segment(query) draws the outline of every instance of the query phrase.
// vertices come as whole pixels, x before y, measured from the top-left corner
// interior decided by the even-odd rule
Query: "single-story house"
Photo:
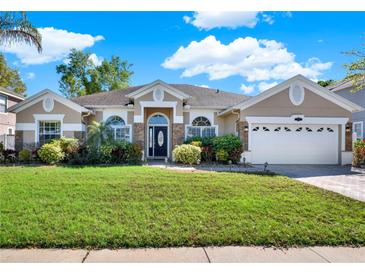
[[[352,161],[352,144],[351,119],[354,112],[363,111],[362,107],[320,86],[301,75],[297,75],[253,97],[185,84],[168,84],[159,80],[149,84],[74,98],[69,100],[49,90],[43,90],[9,109],[17,115],[16,134],[17,147],[27,147],[41,144],[52,138],[57,138],[62,135],[82,139],[87,138],[87,127],[92,120],[109,122],[114,132],[114,139],[127,141],[141,144],[146,158],[171,158],[173,146],[183,143],[184,139],[194,136],[210,136],[234,134],[240,137],[244,145],[243,156],[247,162],[261,164],[267,162],[271,164],[346,164]]]
[[[357,104],[364,108],[365,108],[365,88],[362,89],[356,92],[353,91],[353,81],[346,79],[348,80],[340,81],[328,87],[328,89],[337,94],[347,99],[348,100]],[[365,110],[362,111],[352,113],[352,117],[353,133],[356,133],[356,139],[365,139]]]

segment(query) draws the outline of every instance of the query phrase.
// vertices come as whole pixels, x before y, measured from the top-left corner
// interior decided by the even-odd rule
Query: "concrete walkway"
[[[76,250],[70,249],[0,249],[0,263],[48,263],[52,262],[61,263],[71,262],[82,263],[121,263],[125,262],[178,263],[178,262],[187,263],[288,263],[365,263],[365,247],[358,248],[342,247],[316,247],[280,249],[257,247],[249,247],[230,246],[226,247],[203,247],[192,248],[184,247],[180,248],[140,249],[125,249],[111,250],[107,249],[90,251],[81,249]]]

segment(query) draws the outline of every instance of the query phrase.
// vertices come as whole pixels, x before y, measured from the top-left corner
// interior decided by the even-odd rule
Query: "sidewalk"
[[[365,263],[365,247],[358,248],[340,247],[320,247],[292,248],[283,250],[279,249],[258,247],[247,247],[230,246],[226,247],[204,247],[190,248],[184,247],[180,248],[140,249],[123,249],[113,250],[105,249],[101,250],[65,249],[0,249],[0,263],[11,262],[43,263],[50,262],[58,262],[95,263],[99,262],[104,263],[142,262],[151,263],[211,263],[314,263],[344,263],[348,262]]]

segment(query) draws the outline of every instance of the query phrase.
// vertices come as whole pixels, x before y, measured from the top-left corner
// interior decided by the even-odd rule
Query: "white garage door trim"
[[[270,164],[338,164],[339,155],[338,151],[339,147],[338,142],[338,125],[306,125],[272,124],[252,124],[251,135],[252,136],[251,143],[251,161],[256,164],[262,164],[266,162]]]
[[[266,158],[265,162],[267,161],[272,164],[339,164],[339,133],[342,137],[341,150],[344,150],[345,144],[345,125],[349,119],[345,117],[306,117],[299,114],[288,117],[265,117],[251,116],[245,117],[248,123],[249,139],[248,149],[252,163],[260,163]],[[259,125],[262,131],[264,126],[271,131],[265,131],[261,134],[252,130]],[[271,132],[280,126],[283,130],[287,126],[292,132]],[[276,147],[272,152],[270,146],[266,148],[266,142]],[[285,148],[280,153],[280,144],[282,147],[285,143]],[[342,125],[342,129],[340,134],[338,125]],[[297,156],[290,153],[295,150]],[[295,143],[301,143],[300,148]],[[316,131],[321,128],[324,129],[319,132]],[[295,131],[301,127],[301,131]],[[292,139],[297,137],[297,140]]]

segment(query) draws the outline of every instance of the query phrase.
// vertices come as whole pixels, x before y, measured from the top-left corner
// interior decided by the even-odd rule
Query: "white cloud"
[[[267,14],[263,14],[263,21],[271,25],[275,22],[272,15]]]
[[[91,47],[98,41],[104,40],[104,37],[100,35],[94,36],[87,34],[75,33],[64,30],[56,29],[52,27],[47,27],[38,29],[42,36],[42,44],[43,50],[40,55],[35,48],[24,44],[14,44],[10,46],[3,47],[1,50],[5,52],[15,54],[20,60],[22,64],[30,65],[31,64],[43,64],[61,60],[65,58],[69,52],[71,48],[75,48],[79,50],[82,50],[86,48]]]
[[[189,23],[200,29],[209,30],[215,28],[219,28],[223,27],[232,28],[242,27],[243,26],[251,28],[255,27],[259,20],[258,16],[259,12],[250,12],[246,11],[232,12],[223,12],[206,11],[202,12],[195,12],[191,17],[187,16],[183,17],[185,23]]]
[[[102,63],[104,59],[102,57],[98,57],[95,53],[93,53],[89,56],[89,60],[91,60],[95,66],[100,66]]]
[[[244,93],[245,94],[251,94],[253,92],[255,87],[253,86],[255,85],[250,85],[248,86],[244,84],[241,84],[240,88]]]
[[[26,79],[29,79],[30,80],[35,78],[35,73],[31,72],[26,73],[26,77],[25,75]]]
[[[293,14],[292,16],[292,12],[288,11],[283,13],[283,17],[285,17],[292,18]]]
[[[258,84],[258,88],[260,92],[262,92],[268,89],[277,85],[279,83],[275,82],[268,83],[266,82],[261,82]]]
[[[295,59],[295,53],[289,52],[283,43],[273,40],[260,40],[250,37],[239,38],[226,45],[217,40],[215,36],[209,36],[200,41],[193,41],[186,47],[182,46],[171,56],[165,59],[162,66],[167,69],[183,69],[181,77],[192,77],[201,74],[208,74],[210,80],[224,79],[231,76],[238,75],[244,78],[249,82],[261,81],[284,80],[289,78],[297,74],[301,74],[313,80],[317,79],[323,72],[332,66],[332,62],[323,63],[320,59],[314,57],[309,59],[304,63],[298,63]]]
[[[211,88],[207,85],[201,84],[203,85],[197,85],[195,86],[206,88]]]

